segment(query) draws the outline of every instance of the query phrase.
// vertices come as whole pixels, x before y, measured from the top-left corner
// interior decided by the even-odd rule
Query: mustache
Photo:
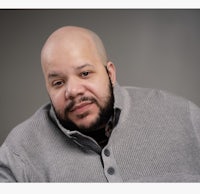
[[[89,102],[96,103],[98,106],[97,100],[95,98],[91,97],[88,97],[84,96],[82,97],[78,100],[79,101],[73,100],[66,106],[65,110],[65,114],[73,109],[74,107],[77,103],[86,102],[86,101]]]

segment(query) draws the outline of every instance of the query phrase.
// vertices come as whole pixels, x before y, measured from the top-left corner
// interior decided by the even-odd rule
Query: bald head
[[[64,26],[53,32],[49,37],[45,43],[42,49],[41,56],[41,63],[43,67],[49,61],[50,61],[53,56],[58,52],[64,52],[66,53],[67,51],[72,52],[76,52],[77,48],[78,49],[90,48],[93,53],[91,54],[95,55],[100,58],[101,61],[103,65],[106,65],[107,61],[107,57],[105,49],[103,44],[101,40],[97,34],[92,31],[91,30],[79,27],[71,26]]]

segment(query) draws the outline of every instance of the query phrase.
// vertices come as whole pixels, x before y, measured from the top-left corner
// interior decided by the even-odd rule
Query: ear
[[[113,86],[115,85],[116,81],[116,71],[114,63],[113,63],[110,61],[106,63],[108,64],[106,65],[108,73],[109,76]]]

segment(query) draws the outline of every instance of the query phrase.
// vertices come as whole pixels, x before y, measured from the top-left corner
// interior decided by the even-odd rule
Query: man
[[[41,52],[41,62],[47,90],[52,103],[43,106],[30,118],[11,131],[0,150],[0,182],[110,182],[200,182],[200,109],[192,103],[180,97],[174,96],[162,91],[132,87],[120,87],[116,80],[116,74],[114,64],[108,60],[102,41],[94,32],[80,27],[66,26],[55,31],[47,40]]]

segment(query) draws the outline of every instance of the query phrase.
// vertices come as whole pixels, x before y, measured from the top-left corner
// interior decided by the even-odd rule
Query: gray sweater
[[[121,108],[121,114],[118,124],[113,131],[107,145],[102,150],[95,140],[76,131],[71,131],[62,127],[56,118],[50,104],[42,106],[34,115],[24,122],[13,129],[6,139],[0,149],[0,182],[108,182],[200,182],[200,109],[191,102],[159,90],[144,89],[133,87],[121,87],[116,84],[114,93],[116,100],[115,107]]]

